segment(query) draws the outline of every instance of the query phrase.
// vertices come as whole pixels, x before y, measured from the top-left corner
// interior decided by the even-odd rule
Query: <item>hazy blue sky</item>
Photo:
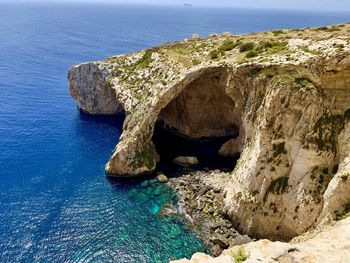
[[[192,3],[195,6],[218,6],[216,7],[227,6],[249,8],[270,8],[285,9],[308,10],[327,10],[350,11],[350,0],[12,0],[12,2],[27,2],[31,1],[50,2],[105,2],[114,3],[151,4],[174,5],[183,5],[184,2]],[[9,0],[0,0],[1,1],[5,1],[9,2]]]

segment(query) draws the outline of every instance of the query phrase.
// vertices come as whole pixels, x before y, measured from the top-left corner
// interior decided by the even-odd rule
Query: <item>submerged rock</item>
[[[165,216],[174,215],[178,213],[176,209],[173,205],[169,204],[165,204],[167,205],[164,205],[161,209],[158,214],[158,216]]]

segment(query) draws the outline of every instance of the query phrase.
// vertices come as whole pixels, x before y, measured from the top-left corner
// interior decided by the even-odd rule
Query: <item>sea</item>
[[[91,116],[80,112],[68,91],[67,72],[72,65],[88,61],[100,60],[112,55],[132,52],[168,42],[181,40],[197,33],[202,36],[227,31],[238,34],[284,28],[314,27],[350,21],[350,13],[312,12],[269,10],[253,10],[222,8],[177,7],[81,3],[66,3],[14,1],[10,2],[0,2],[0,262],[167,262],[172,259],[187,258],[197,251],[207,252],[206,247],[181,217],[159,216],[158,212],[166,203],[176,204],[176,194],[154,181],[152,175],[137,179],[111,180],[104,174],[104,166],[117,143],[122,130],[124,116]]]

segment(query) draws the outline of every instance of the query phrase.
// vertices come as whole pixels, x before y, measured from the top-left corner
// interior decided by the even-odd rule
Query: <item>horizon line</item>
[[[131,3],[123,2],[101,1],[73,0],[75,1],[63,0],[54,0],[50,1],[40,0],[17,0],[13,1],[9,0],[0,0],[0,4],[62,4],[73,5],[78,4],[91,5],[95,5],[132,6],[160,7],[174,7],[186,9],[208,8],[219,9],[227,9],[246,10],[250,10],[259,11],[257,10],[266,11],[284,11],[295,12],[326,13],[350,13],[350,9],[343,10],[335,9],[323,9],[307,8],[303,9],[297,8],[292,8],[256,7],[252,7],[225,5],[217,6],[201,4],[199,5],[192,4],[192,6],[185,6],[185,2],[181,4],[175,4],[165,3],[167,4],[159,3]]]

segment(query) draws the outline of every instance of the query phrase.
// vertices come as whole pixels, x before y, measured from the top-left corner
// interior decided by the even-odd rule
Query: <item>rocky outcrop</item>
[[[230,157],[240,151],[241,156],[235,169],[227,175],[225,183],[218,186],[225,195],[221,212],[226,214],[240,231],[257,238],[288,240],[310,229],[342,214],[347,210],[350,202],[350,155],[349,125],[350,115],[350,40],[347,33],[350,29],[349,24],[323,28],[260,33],[238,36],[225,35],[168,44],[132,54],[110,57],[103,61],[83,64],[73,67],[69,73],[70,90],[73,98],[77,100],[79,108],[93,114],[107,114],[125,111],[126,117],[120,140],[106,167],[106,172],[112,176],[134,176],[155,170],[159,158],[152,140],[154,127],[158,123],[187,137],[194,138],[216,136],[236,136],[221,147],[219,153]]]
[[[114,88],[113,90],[107,79],[110,75],[110,65],[101,63],[95,63],[87,63],[76,66],[71,69],[68,74],[69,88],[71,95],[77,102],[78,107],[85,112],[98,115],[101,114],[115,114],[123,111],[123,106],[117,102]]]
[[[286,262],[295,263],[300,262],[315,263],[322,262],[326,259],[327,262],[332,262],[336,263],[347,262],[350,256],[350,252],[349,248],[350,244],[350,234],[349,230],[350,226],[350,218],[339,222],[333,226],[322,230],[322,231],[310,239],[300,242],[291,244],[280,242],[272,242],[266,239],[255,242],[248,243],[242,246],[237,246],[224,251],[219,257],[215,258],[202,253],[197,253],[192,256],[191,260],[183,259],[170,262],[174,263],[221,263],[225,262],[229,263],[242,262]]]

